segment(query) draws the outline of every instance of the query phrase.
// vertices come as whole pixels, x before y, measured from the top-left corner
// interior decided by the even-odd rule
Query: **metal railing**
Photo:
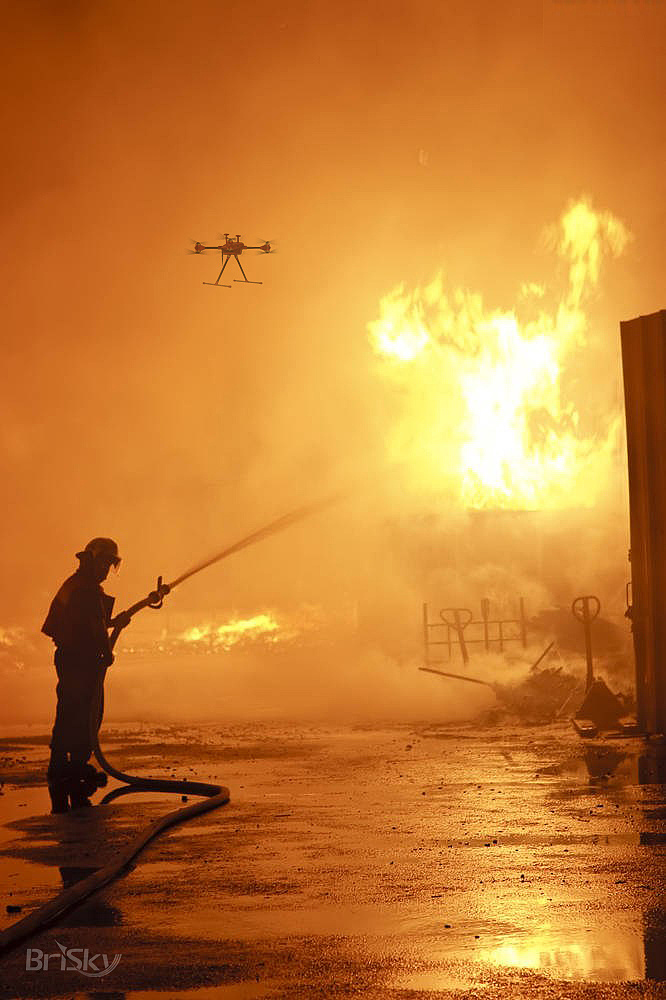
[[[469,645],[482,644],[486,652],[497,650],[503,653],[506,643],[519,641],[525,649],[527,645],[527,620],[525,614],[524,598],[520,597],[518,617],[509,619],[490,618],[490,600],[486,598],[481,599],[481,616],[476,620],[470,608],[444,608],[439,611],[439,620],[430,621],[428,604],[424,602],[422,623],[423,633],[424,659],[426,665],[445,662],[441,659],[431,659],[431,647],[446,647],[449,662],[455,646],[459,647],[463,661],[469,662]]]

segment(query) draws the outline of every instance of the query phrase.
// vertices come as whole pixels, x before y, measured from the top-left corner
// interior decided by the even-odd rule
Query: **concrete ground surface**
[[[543,727],[412,725],[340,728],[300,725],[158,727],[128,726],[104,732],[102,742],[111,761],[132,774],[199,778],[229,785],[233,797],[227,806],[171,830],[149,845],[131,870],[57,923],[6,955],[0,962],[1,997],[209,998],[362,997],[412,1000],[429,997],[508,998],[528,997],[625,998],[666,996],[666,810],[662,746],[638,740],[581,740],[565,722]],[[48,749],[44,735],[0,741],[5,784],[0,799],[0,865],[4,927],[105,862],[148,822],[179,805],[179,796],[139,793],[66,816],[49,816],[43,776]],[[57,953],[58,945],[121,958],[109,974],[94,979],[75,969],[26,970],[26,954]]]

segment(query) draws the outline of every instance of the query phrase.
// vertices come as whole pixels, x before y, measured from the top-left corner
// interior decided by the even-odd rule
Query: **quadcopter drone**
[[[234,257],[244,278],[233,280],[243,283],[249,283],[262,284],[263,282],[248,279],[239,259],[240,254],[245,250],[255,250],[267,253],[273,252],[270,243],[267,241],[258,246],[248,246],[241,242],[240,233],[234,238],[229,238],[229,234],[224,234],[224,244],[216,246],[206,246],[199,242],[195,243],[193,252],[198,254],[208,250],[216,250],[221,251],[222,267],[215,282],[203,282],[203,284],[213,286],[231,288],[231,285],[220,285],[220,279],[230,259]]]

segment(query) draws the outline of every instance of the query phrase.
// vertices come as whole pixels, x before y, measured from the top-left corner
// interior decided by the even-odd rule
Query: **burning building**
[[[604,262],[621,255],[632,238],[622,222],[609,212],[596,210],[587,198],[570,203],[557,224],[547,230],[544,244],[555,257],[557,274],[550,285],[524,281],[511,308],[488,308],[480,294],[464,289],[448,290],[441,272],[427,284],[410,290],[401,284],[382,300],[378,318],[368,326],[378,377],[386,390],[386,460],[395,489],[411,508],[394,527],[392,541],[416,591],[436,606],[448,604],[478,608],[481,600],[490,598],[498,615],[512,616],[522,595],[531,617],[551,606],[568,610],[577,593],[599,593],[605,615],[621,627],[625,610],[627,498],[622,407],[616,351],[591,318]],[[611,378],[594,377],[606,367]]]

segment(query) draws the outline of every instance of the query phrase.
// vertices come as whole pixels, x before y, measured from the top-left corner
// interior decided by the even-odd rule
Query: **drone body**
[[[215,282],[203,282],[203,284],[220,287],[231,288],[231,285],[220,285],[220,279],[230,259],[235,258],[243,277],[242,279],[233,279],[238,282],[260,284],[264,282],[248,280],[239,258],[244,250],[257,250],[266,253],[272,252],[271,244],[267,241],[261,245],[255,246],[247,246],[241,241],[241,237],[238,233],[235,238],[230,238],[228,234],[224,234],[224,243],[216,246],[207,246],[199,242],[195,243],[193,252],[198,254],[208,250],[216,250],[221,253],[222,267]]]

